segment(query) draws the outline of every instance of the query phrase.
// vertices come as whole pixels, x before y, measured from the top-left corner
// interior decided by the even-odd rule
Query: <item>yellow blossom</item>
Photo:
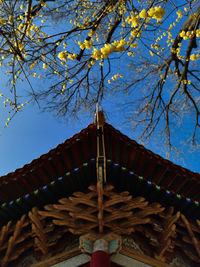
[[[193,54],[190,56],[190,60],[194,61],[198,59],[199,55],[197,54],[198,55]]]
[[[153,56],[154,56],[154,52],[150,50],[149,51],[150,55]]]
[[[180,35],[179,33],[180,37],[182,37],[182,39],[185,35],[186,34],[185,31],[181,31]]]
[[[176,12],[178,16],[178,18],[182,18],[183,16],[182,12],[180,11],[182,10],[180,10]]]
[[[147,18],[147,14],[145,9],[144,9],[139,13],[139,17],[144,19]]]
[[[76,59],[77,55],[78,54],[69,54],[68,57],[69,59],[74,60]]]
[[[30,69],[32,70],[34,68],[35,64],[36,63],[34,63],[30,65]]]
[[[111,44],[105,44],[103,48],[101,48],[101,52],[103,55],[103,57],[107,58],[111,52],[112,47]]]
[[[23,24],[19,24],[18,29],[21,31],[24,26]]]
[[[93,37],[91,36],[95,33],[91,30],[88,35],[89,37]]]
[[[46,69],[47,69],[47,64],[45,63],[43,63],[43,68]]]
[[[103,56],[100,50],[98,50],[94,48],[92,52],[92,58],[96,59],[94,60],[99,60],[103,58]]]
[[[165,14],[165,9],[161,8],[161,6],[158,6],[150,8],[149,12],[148,10],[148,15],[154,19],[156,19],[158,21],[162,20],[162,19]]]
[[[34,31],[35,27],[35,25],[32,25],[30,28],[31,31]]]
[[[6,24],[6,20],[1,17],[0,18],[0,25]]]
[[[130,23],[133,28],[134,28],[138,27],[137,26],[140,22],[140,20],[138,16],[132,15],[128,18],[129,19],[125,21],[128,21],[129,25]]]
[[[196,32],[196,37],[200,37],[200,29],[197,29]]]
[[[8,23],[9,22],[11,25],[13,23],[13,19],[14,19],[12,15],[10,16],[9,17]]]
[[[61,60],[67,61],[67,53],[68,55],[67,51],[63,51],[58,54],[58,58]]]
[[[93,43],[92,41],[85,40],[84,43],[86,49],[90,49],[92,47]]]

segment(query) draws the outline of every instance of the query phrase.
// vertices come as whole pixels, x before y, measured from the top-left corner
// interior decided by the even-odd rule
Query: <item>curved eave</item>
[[[16,219],[34,206],[40,207],[45,204],[50,203],[61,197],[68,196],[77,191],[83,191],[88,188],[89,184],[96,182],[96,171],[95,167],[96,161],[96,125],[92,124],[82,131],[50,151],[21,168],[0,178],[0,212],[1,224],[7,223],[5,221]]]
[[[132,140],[108,124],[105,124],[104,129],[105,142],[107,165],[107,180],[113,184],[117,188],[121,191],[127,190],[134,195],[141,195],[146,197],[150,201],[158,201],[165,206],[173,206],[188,216],[198,218],[200,217],[200,174],[196,173],[177,165],[170,161],[165,159],[149,150],[143,146]]]
[[[89,185],[96,182],[96,165],[97,129],[96,124],[91,124],[82,131],[42,156],[14,172],[0,178],[0,213],[1,223],[4,224],[9,220],[15,219],[35,206],[41,207],[45,204],[50,203],[61,197],[66,197],[77,191],[86,191]],[[192,172],[167,160],[145,148],[129,138],[108,124],[104,124],[104,133],[107,168],[107,181],[111,183],[120,191],[127,190],[134,195],[141,195],[145,197],[150,201],[158,201],[165,206],[173,205],[178,210],[190,217],[200,217],[200,174]]]
[[[146,181],[150,181],[154,184],[159,186],[164,189],[169,191],[174,194],[180,194],[181,196],[189,198],[194,201],[200,201],[200,174],[191,171],[178,165],[177,165],[170,161],[165,159],[142,146],[137,143],[121,133],[114,128],[110,125],[106,124],[104,128],[105,134],[105,138],[106,158],[119,165],[131,171],[134,171],[138,176],[142,176]]]

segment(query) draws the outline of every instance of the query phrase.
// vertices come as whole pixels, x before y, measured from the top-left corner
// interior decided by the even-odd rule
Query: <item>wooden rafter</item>
[[[183,214],[181,214],[181,218],[185,225],[191,239],[194,246],[199,257],[200,259],[200,243],[195,236],[194,232],[192,230],[189,222]],[[199,261],[200,263],[200,260]]]
[[[163,223],[162,224],[163,230],[160,234],[159,239],[159,248],[158,246],[157,251],[155,254],[155,258],[156,258],[162,261],[165,261],[164,255],[171,245],[172,241],[171,238],[175,235],[176,229],[176,223],[180,217],[180,212],[176,212],[174,215],[174,209],[172,206],[165,215],[163,219]]]
[[[35,206],[28,214],[31,223],[33,235],[34,237],[35,235],[34,240],[35,245],[42,253],[42,254],[46,255],[48,254],[48,250],[47,239],[45,233],[46,235],[46,230],[45,230],[43,225],[38,215],[38,210]]]
[[[140,247],[146,255],[155,259],[169,263],[175,256],[180,257],[180,251],[192,267],[200,262],[199,246],[200,242],[200,220],[191,221],[182,214],[176,211],[172,208],[166,209],[158,203],[148,203],[145,198],[141,197],[134,198],[127,191],[123,192],[116,192],[112,185],[107,184],[99,190],[95,185],[91,185],[86,193],[82,192],[76,192],[70,197],[60,199],[57,203],[44,206],[44,210],[40,210],[33,208],[27,215],[23,215],[16,223],[9,222],[0,229],[0,266],[7,267],[18,259],[25,254],[24,253],[30,249],[45,259],[54,255],[60,240],[67,232],[78,235],[90,233],[102,234],[101,231],[105,234],[111,232],[122,235],[130,235]]]

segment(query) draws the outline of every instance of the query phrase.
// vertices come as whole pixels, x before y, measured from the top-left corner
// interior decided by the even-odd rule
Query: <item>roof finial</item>
[[[98,129],[100,126],[104,126],[105,122],[105,119],[102,107],[97,103],[96,105],[95,118],[95,122],[97,126]]]

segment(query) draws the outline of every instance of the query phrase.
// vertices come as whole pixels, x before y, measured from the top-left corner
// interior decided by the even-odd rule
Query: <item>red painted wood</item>
[[[111,262],[111,267],[123,267],[123,266],[113,262]],[[78,266],[81,267],[90,267],[90,262],[89,262],[87,263],[86,263],[82,265]],[[105,265],[101,266],[104,267],[104,266]]]
[[[99,250],[94,252],[93,251],[90,263],[90,267],[111,267],[110,258],[109,254],[103,251]]]

